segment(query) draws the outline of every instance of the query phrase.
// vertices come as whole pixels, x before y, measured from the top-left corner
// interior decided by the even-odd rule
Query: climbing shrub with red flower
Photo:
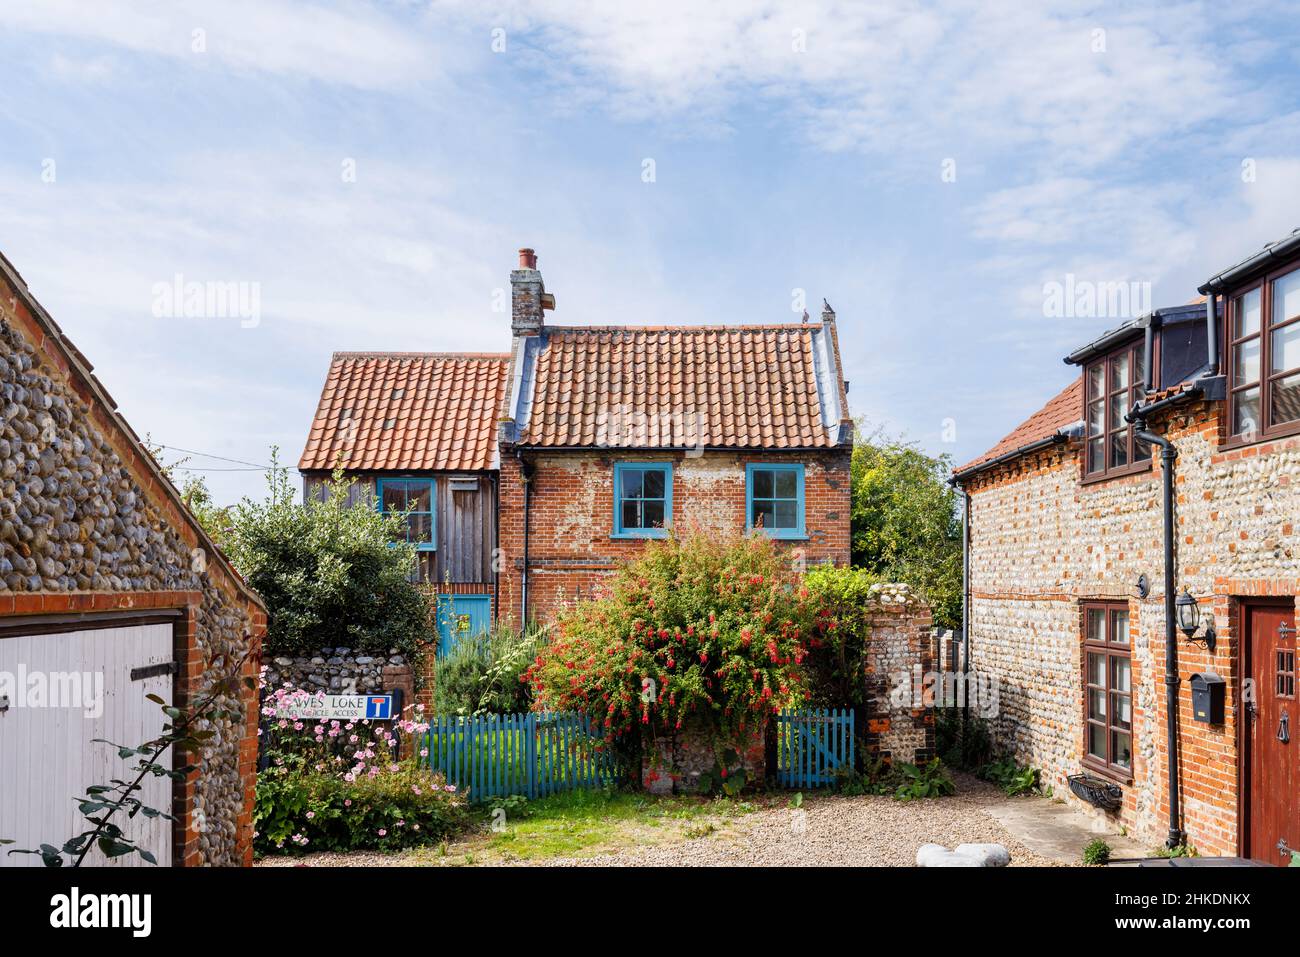
[[[773,543],[762,535],[723,540],[698,533],[649,543],[641,556],[620,569],[607,595],[583,602],[561,617],[552,640],[523,677],[532,684],[540,705],[548,709],[578,711],[591,716],[610,742],[647,741],[697,721],[714,731],[717,748],[751,740],[774,711],[798,706],[807,696],[803,661],[818,641],[816,604]]]

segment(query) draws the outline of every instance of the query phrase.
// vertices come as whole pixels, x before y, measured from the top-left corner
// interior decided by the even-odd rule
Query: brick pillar
[[[868,615],[867,703],[865,722],[867,751],[874,756],[889,761],[920,763],[931,759],[935,752],[933,703],[915,699],[917,687],[934,668],[931,635],[933,621],[929,608],[902,585],[883,585],[880,600],[874,601]]]

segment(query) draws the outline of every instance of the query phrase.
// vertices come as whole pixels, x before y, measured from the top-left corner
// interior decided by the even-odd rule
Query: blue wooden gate
[[[439,638],[437,654],[441,656],[449,653],[459,641],[490,631],[491,626],[491,596],[476,594],[441,594],[437,596],[436,613]]]
[[[615,782],[616,770],[613,755],[598,748],[603,739],[593,732],[588,717],[579,714],[546,712],[433,718],[422,744],[425,766],[442,773],[474,802],[493,796],[524,795],[532,799],[579,788],[594,788]]]
[[[777,778],[780,785],[786,787],[817,787],[835,783],[838,773],[852,769],[854,749],[854,709],[806,709],[799,711],[778,713],[776,717],[777,745]]]

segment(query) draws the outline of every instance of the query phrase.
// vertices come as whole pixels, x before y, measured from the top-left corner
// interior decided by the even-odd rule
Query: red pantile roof
[[[522,379],[522,396],[516,410],[520,445],[545,446],[807,448],[835,446],[848,413],[831,326],[815,323],[772,325],[643,327],[546,327]]]
[[[496,420],[504,395],[510,356],[501,354],[395,353],[334,353],[299,469],[304,470],[330,470],[340,465],[348,470],[483,470],[496,468]]]
[[[954,474],[961,474],[1006,454],[1051,437],[1060,430],[1081,420],[1083,411],[1082,396],[1082,376],[1073,381],[1043,407],[982,455],[955,470]]]

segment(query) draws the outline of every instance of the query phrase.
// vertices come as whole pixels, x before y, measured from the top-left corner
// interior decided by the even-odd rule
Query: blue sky
[[[297,461],[332,350],[506,350],[509,317],[492,309],[521,245],[535,246],[559,323],[788,322],[797,289],[815,317],[824,296],[836,307],[853,412],[961,463],[991,445],[1069,381],[1061,356],[1126,316],[1048,317],[1043,306],[1046,282],[1149,283],[1155,305],[1186,302],[1199,282],[1300,223],[1300,46],[1296,5],[1169,4],[1140,11],[1123,4],[722,2],[637,4],[456,2],[315,4],[241,0],[215,2],[0,3],[0,248],[87,357],[136,430],[163,444],[264,464],[272,444]],[[247,283],[259,293],[259,318],[156,316],[155,284],[184,281]],[[206,472],[219,500],[262,492],[260,473]],[[191,467],[236,468],[234,463],[194,458]]]

